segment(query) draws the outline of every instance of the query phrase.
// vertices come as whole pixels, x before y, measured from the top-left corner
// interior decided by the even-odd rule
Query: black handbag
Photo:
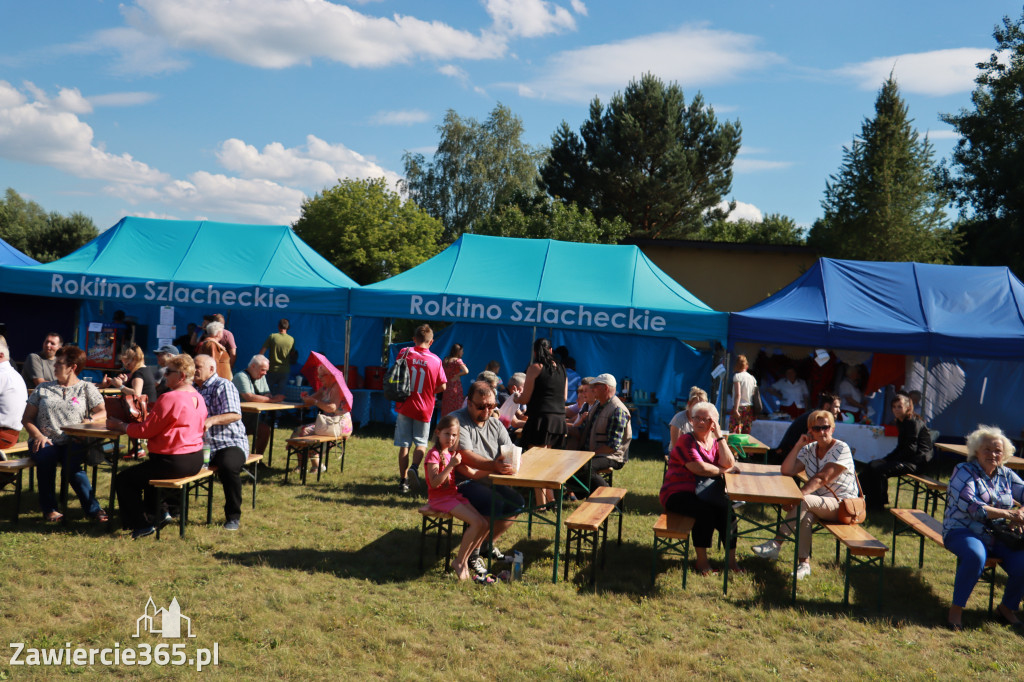
[[[698,499],[707,504],[724,509],[729,506],[730,501],[726,493],[724,476],[706,477],[698,476],[695,490],[695,494]]]
[[[1012,526],[1004,519],[997,519],[988,521],[988,527],[995,541],[1011,551],[1019,551],[1024,550],[1024,532],[1020,529]]]

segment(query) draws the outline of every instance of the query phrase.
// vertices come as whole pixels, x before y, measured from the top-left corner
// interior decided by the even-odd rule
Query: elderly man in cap
[[[270,362],[265,355],[253,355],[246,369],[235,374],[232,381],[238,391],[242,402],[279,403],[283,401],[285,396],[281,394],[271,395],[267,378]],[[247,434],[251,434],[258,429],[253,446],[253,451],[257,454],[263,454],[271,434],[270,425],[260,421],[258,414],[249,413],[243,415],[243,424]]]
[[[241,420],[239,393],[232,382],[218,375],[216,363],[212,357],[200,354],[195,357],[195,370],[194,384],[207,406],[206,434],[205,438],[211,449],[210,466],[217,466],[217,475],[224,487],[226,520],[223,529],[236,532],[240,526],[241,504],[241,484],[240,473],[248,457],[248,441]]]
[[[157,367],[154,373],[154,377],[157,383],[156,388],[157,396],[161,395],[169,390],[166,384],[166,366],[167,360],[171,357],[179,354],[178,348],[173,345],[163,345],[155,351],[157,363]]]
[[[583,450],[596,452],[591,464],[591,472],[588,486],[590,492],[608,483],[596,472],[607,468],[620,469],[628,459],[628,451],[632,436],[630,412],[615,394],[617,383],[614,375],[603,373],[594,378],[588,387],[588,394],[597,401],[591,408],[581,430],[580,446]],[[584,479],[588,473],[585,467],[576,474],[579,481]]]

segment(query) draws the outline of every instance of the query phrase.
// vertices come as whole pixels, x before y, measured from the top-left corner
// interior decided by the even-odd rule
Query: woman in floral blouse
[[[88,477],[82,466],[86,449],[86,444],[63,433],[63,427],[84,422],[90,419],[102,423],[106,417],[104,402],[98,390],[92,383],[78,379],[77,372],[85,367],[86,353],[76,346],[66,345],[55,354],[54,374],[57,380],[40,384],[28,399],[22,423],[30,435],[30,456],[36,465],[39,487],[39,502],[45,520],[52,522],[62,520],[62,515],[57,510],[57,500],[54,489],[58,463],[64,466],[63,476],[70,476],[70,483],[87,515],[101,522],[107,521],[107,515],[94,496]]]
[[[1010,625],[1020,634],[1024,634],[1024,622],[1018,619],[1016,612],[1024,595],[1024,550],[1014,551],[995,540],[991,532],[990,520],[1000,519],[1017,528],[1024,527],[1024,510],[1014,507],[1014,503],[1024,503],[1024,481],[1015,473],[1001,464],[1014,454],[1014,446],[999,428],[981,425],[967,437],[967,461],[956,466],[949,482],[947,503],[943,524],[944,544],[959,560],[954,581],[953,599],[947,620],[953,630],[962,630],[962,611],[989,558],[1000,558],[1008,576],[1003,598],[996,611],[1003,622]]]

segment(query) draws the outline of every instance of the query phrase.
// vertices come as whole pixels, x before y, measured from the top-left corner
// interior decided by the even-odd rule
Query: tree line
[[[680,86],[645,73],[604,104],[595,97],[577,131],[563,120],[544,149],[524,143],[522,120],[500,102],[483,122],[448,111],[437,129],[439,140],[432,157],[407,152],[403,157],[404,177],[399,188],[390,188],[383,179],[344,179],[303,202],[295,232],[361,285],[379,281],[410,268],[439,252],[463,233],[617,244],[626,239],[675,239],[811,246],[821,255],[854,259],[1010,266],[1020,276],[1024,274],[1024,144],[1024,15],[1019,19],[1004,18],[993,34],[997,47],[989,59],[979,64],[970,108],[940,116],[960,136],[950,158],[936,163],[933,145],[915,127],[892,73],[881,85],[871,114],[843,152],[840,168],[825,181],[821,217],[805,232],[784,214],[772,213],[759,220],[729,220],[733,167],[743,137],[739,120],[720,120],[698,91],[688,103]],[[78,212],[67,216],[50,213],[9,189],[0,207],[0,237],[42,262],[62,256],[97,235],[91,220]]]

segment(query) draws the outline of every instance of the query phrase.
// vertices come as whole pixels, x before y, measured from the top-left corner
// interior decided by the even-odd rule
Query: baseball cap
[[[617,384],[616,380],[614,376],[608,373],[602,373],[595,377],[591,383],[594,384],[604,384],[614,389],[616,388]]]
[[[173,345],[164,345],[157,349],[154,353],[161,354],[168,354],[177,355],[181,352]]]

